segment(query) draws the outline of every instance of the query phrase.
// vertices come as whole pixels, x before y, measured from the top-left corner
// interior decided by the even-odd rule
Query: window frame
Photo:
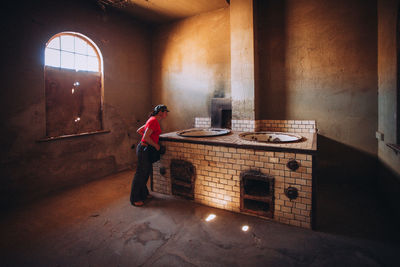
[[[87,43],[93,49],[96,54],[97,58],[99,62],[98,67],[98,72],[100,76],[100,115],[101,113],[100,122],[100,129],[95,131],[85,132],[81,132],[74,134],[69,134],[57,136],[49,136],[47,128],[47,113],[46,116],[46,137],[41,139],[37,142],[43,142],[60,139],[67,138],[83,136],[95,134],[109,133],[109,130],[104,130],[104,125],[103,121],[104,115],[104,75],[103,58],[99,48],[90,38],[80,33],[67,31],[54,34],[46,43],[43,50],[43,68],[44,80],[46,80],[46,68],[51,68],[69,71],[74,70],[72,69],[62,68],[60,63],[60,67],[57,67],[46,65],[46,58],[45,51],[48,46],[53,39],[63,36],[67,35],[76,37],[81,39]],[[76,70],[82,72],[97,73],[93,71],[83,70]],[[60,47],[60,51],[64,51]]]
[[[95,43],[90,39],[84,35],[79,33],[73,32],[61,32],[53,36],[47,41],[45,46],[45,50],[47,49],[49,44],[51,43],[53,39],[60,37],[60,41],[61,40],[61,36],[71,36],[82,39],[84,41],[89,45],[90,45],[96,54],[97,58],[99,62],[99,67],[98,72],[102,74],[103,72],[103,59],[99,49]],[[75,54],[77,54],[81,55],[81,53],[77,53],[76,51],[72,52],[64,50],[61,49],[61,44],[60,47],[59,51],[63,51]],[[48,67],[58,68],[63,69],[67,69],[61,67],[61,60],[60,63],[60,67],[49,66]],[[44,66],[48,66],[45,63],[45,60],[44,62]],[[50,48],[49,49],[56,50],[58,49]],[[61,58],[61,53],[60,56]],[[88,56],[90,55],[85,55]]]

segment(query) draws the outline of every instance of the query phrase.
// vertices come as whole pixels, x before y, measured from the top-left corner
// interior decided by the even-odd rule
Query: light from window
[[[89,44],[83,39],[79,37],[72,35],[62,35],[52,39],[48,44],[45,49],[45,65],[48,66],[59,68],[76,70],[77,71],[82,71],[99,72],[99,60],[98,56],[93,47]]]

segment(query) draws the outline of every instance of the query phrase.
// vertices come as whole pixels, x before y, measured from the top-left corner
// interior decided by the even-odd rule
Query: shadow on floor
[[[393,243],[400,243],[400,231],[398,231],[398,226],[400,221],[399,216],[378,190],[378,170],[376,158],[370,155],[322,136],[318,136],[318,144],[319,148],[316,175],[317,182],[316,189],[316,230],[323,232],[347,236]]]
[[[130,185],[133,173],[129,171],[106,177],[79,187],[61,192],[25,206],[0,221],[0,252],[1,266],[169,266],[363,266],[396,266],[399,247],[388,244],[361,239],[343,237],[277,223],[272,221],[209,207],[171,196],[154,193],[154,198],[146,202],[144,207],[132,207],[129,202]],[[217,216],[209,222],[204,219],[211,213]],[[250,226],[248,231],[241,231],[244,225]]]

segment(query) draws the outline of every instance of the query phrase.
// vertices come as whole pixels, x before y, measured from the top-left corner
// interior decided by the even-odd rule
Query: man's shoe
[[[133,203],[134,206],[138,206],[139,207],[144,205],[144,202],[142,201],[138,201]]]

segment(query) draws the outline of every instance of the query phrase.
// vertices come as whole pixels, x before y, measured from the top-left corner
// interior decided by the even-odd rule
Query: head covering
[[[169,112],[169,111],[166,105],[160,104],[161,105],[157,105],[154,109],[154,113],[157,114],[160,112],[164,112],[165,111]]]

